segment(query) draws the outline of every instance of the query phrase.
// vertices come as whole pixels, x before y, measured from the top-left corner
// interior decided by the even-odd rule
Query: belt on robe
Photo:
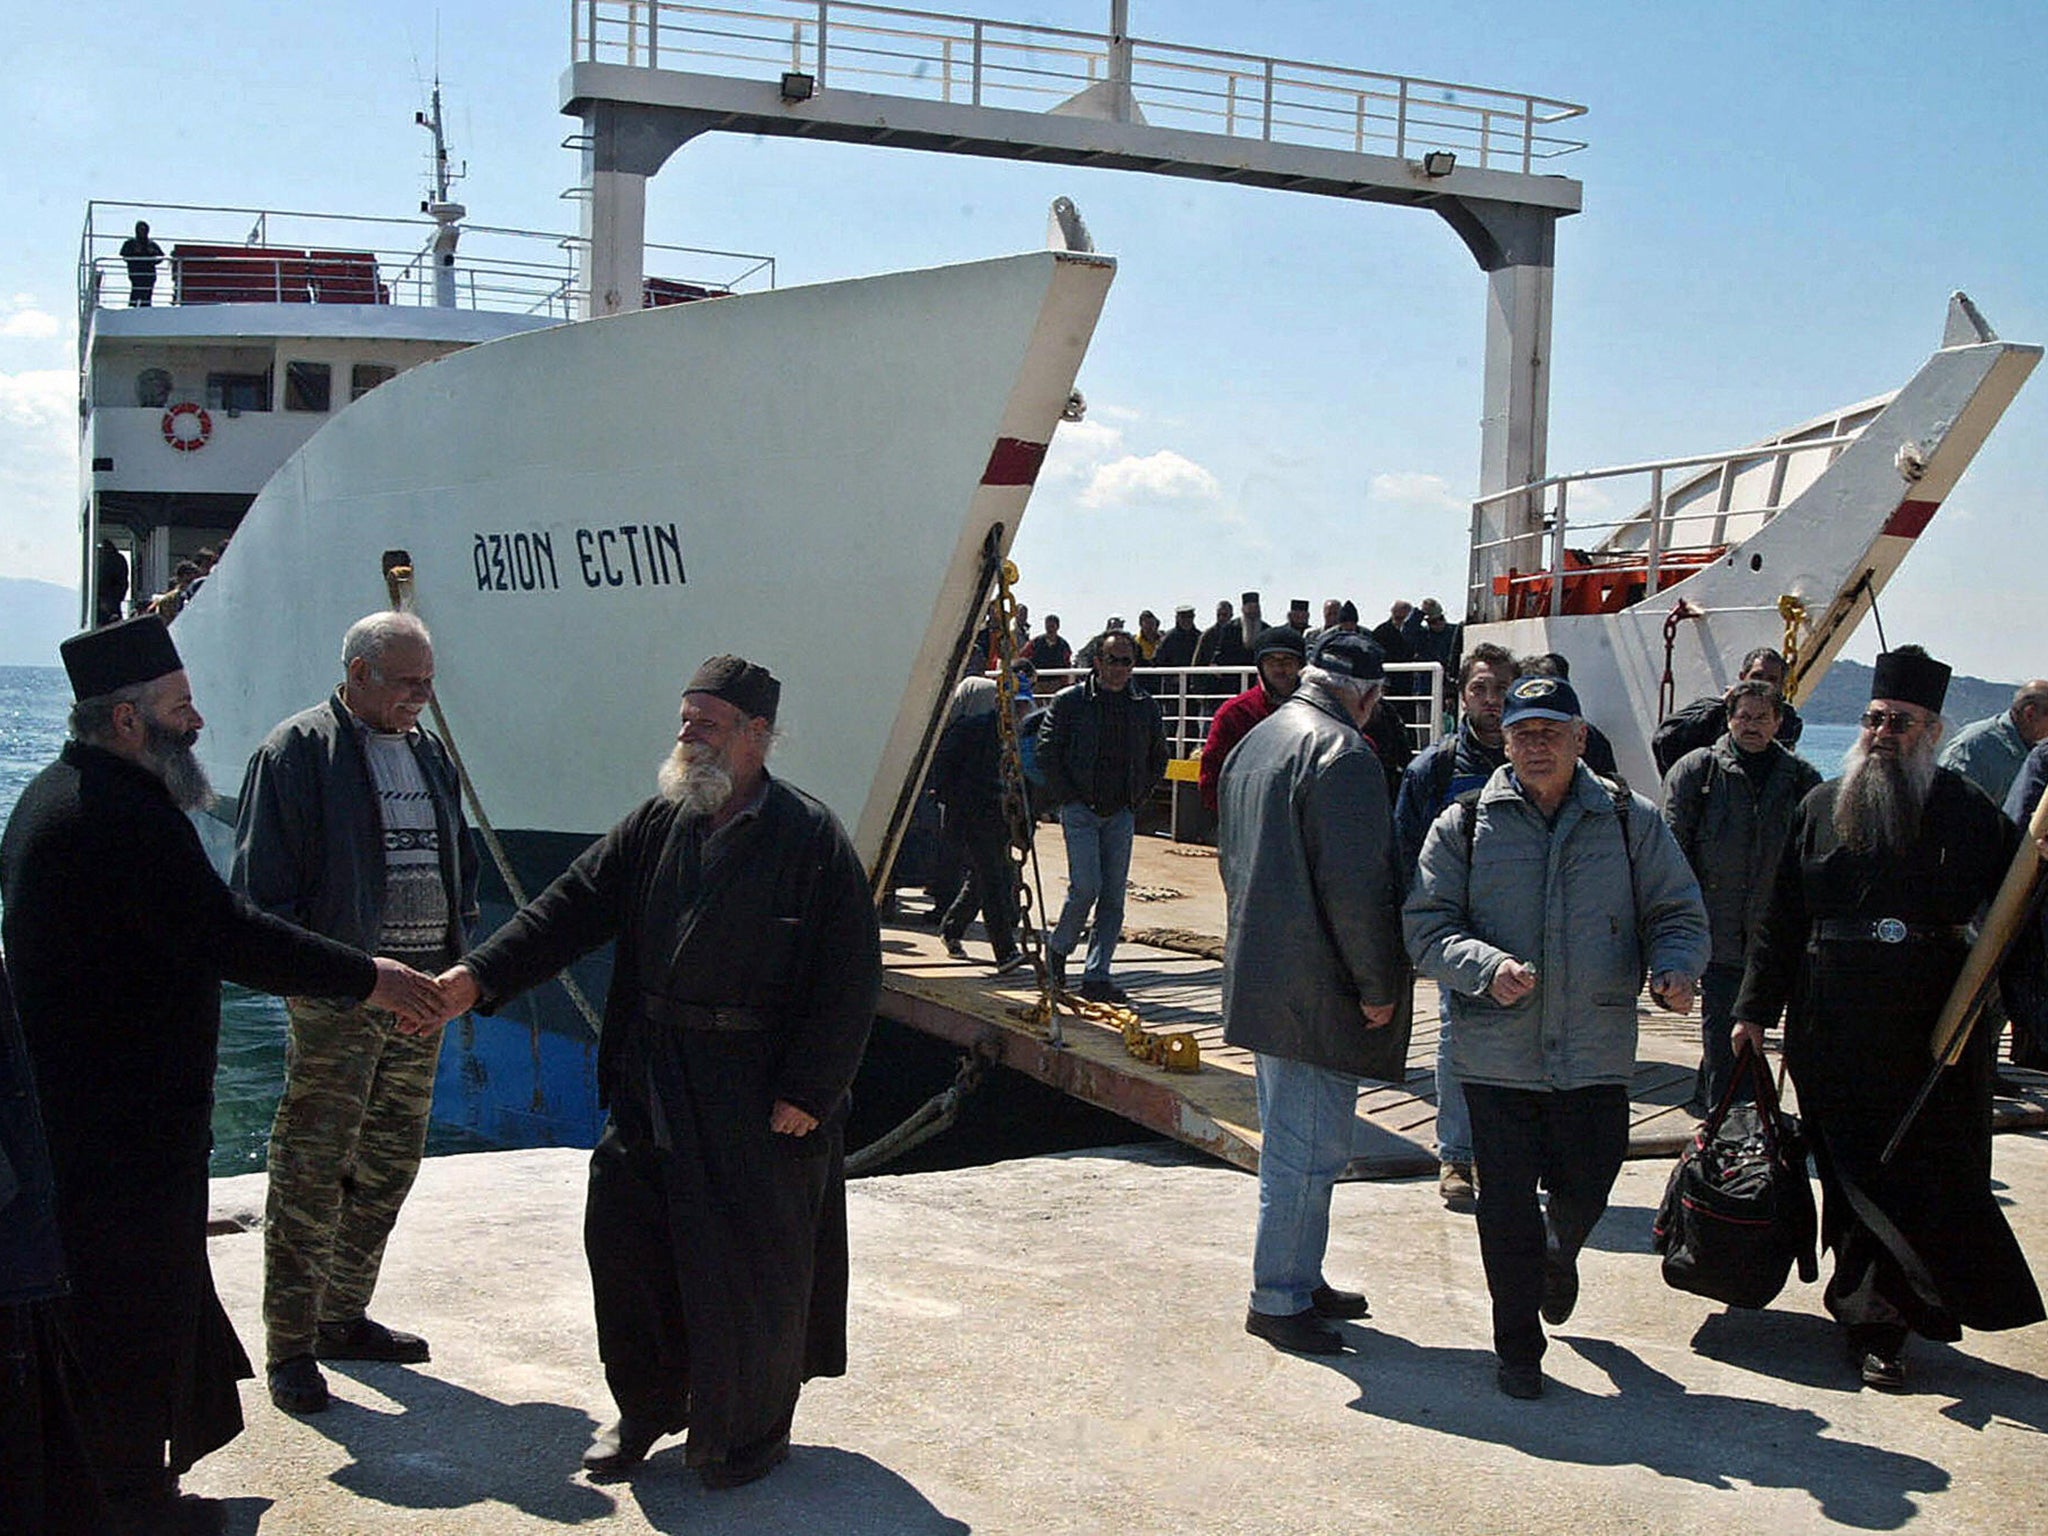
[[[756,1010],[732,1005],[708,1005],[683,1002],[652,994],[642,994],[642,1015],[649,1023],[672,1028],[729,1033],[748,1033],[765,1032],[772,1027],[768,1019]]]
[[[1823,919],[1813,922],[1812,939],[1824,942],[1872,942],[1895,945],[1911,942],[1969,942],[1969,929],[1960,925],[1934,925],[1909,923],[1896,918],[1882,918],[1873,920]]]

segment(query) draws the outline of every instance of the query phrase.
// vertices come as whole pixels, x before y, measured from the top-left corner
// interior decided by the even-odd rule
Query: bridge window
[[[295,360],[286,362],[285,410],[293,412],[325,413],[330,409],[332,368],[329,364]]]
[[[397,371],[396,366],[371,363],[357,363],[352,366],[350,401],[359,399],[376,387],[394,377]]]
[[[270,410],[270,375],[266,372],[208,372],[206,387],[208,408],[235,412],[262,412]]]

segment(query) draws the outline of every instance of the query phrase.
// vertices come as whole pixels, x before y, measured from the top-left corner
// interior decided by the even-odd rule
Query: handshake
[[[459,962],[437,977],[430,977],[398,961],[382,957],[374,957],[378,980],[365,1002],[371,1006],[387,1010],[398,1016],[400,1033],[419,1035],[433,1033],[454,1017],[473,1008],[480,998],[480,987],[473,973]]]

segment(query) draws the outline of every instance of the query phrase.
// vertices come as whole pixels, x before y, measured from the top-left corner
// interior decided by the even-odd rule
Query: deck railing
[[[820,90],[835,87],[926,100],[1032,112],[1048,112],[1092,87],[1125,82],[1135,115],[1151,126],[1408,159],[1448,150],[1464,165],[1532,174],[1545,162],[1586,147],[1551,130],[1587,109],[1558,99],[1451,82],[1068,29],[837,0],[752,0],[712,6],[676,0],[571,0],[571,55],[574,60],[772,80],[787,72],[809,75]]]
[[[151,224],[151,239],[163,250],[151,302],[155,305],[237,302],[369,303],[430,307],[437,303],[436,222],[422,218],[389,219],[250,208],[95,201],[88,204],[79,257],[80,334],[86,334],[93,309],[132,303],[127,265],[118,252],[139,218]],[[583,313],[578,274],[582,237],[478,224],[463,224],[453,270],[455,307],[568,319]],[[766,256],[651,243],[646,246],[649,270],[716,294],[775,286],[775,261]]]
[[[1200,751],[1216,708],[1233,696],[1253,686],[1258,676],[1254,667],[1212,667],[1159,668],[1140,666],[1133,670],[1133,681],[1159,702],[1172,758],[1190,759]],[[1417,751],[1441,738],[1444,712],[1444,671],[1436,662],[1388,664],[1388,689],[1382,705],[1399,714]],[[1048,703],[1055,691],[1090,675],[1087,668],[1038,669],[1034,693],[1039,704]]]
[[[1681,580],[1764,527],[1808,487],[1858,433],[1837,433],[1832,422],[1826,433],[1720,453],[1653,461],[1556,476],[1483,497],[1473,503],[1467,614],[1476,620],[1498,620],[1570,612],[1616,611]]]

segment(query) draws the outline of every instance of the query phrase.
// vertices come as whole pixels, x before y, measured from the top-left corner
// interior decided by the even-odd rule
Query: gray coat
[[[1701,885],[1712,937],[1712,965],[1741,968],[1748,943],[1769,908],[1773,875],[1800,800],[1822,780],[1818,770],[1774,741],[1766,749],[1777,760],[1760,793],[1741,765],[1739,748],[1725,735],[1713,745],[1692,750],[1675,763],[1665,781],[1664,817]]]
[[[1225,1038],[1230,1044],[1356,1075],[1399,1081],[1404,1073],[1413,989],[1400,940],[1399,892],[1385,779],[1377,757],[1336,700],[1310,683],[1305,685],[1237,743],[1221,785],[1217,859],[1229,906],[1222,1000]],[[1360,1004],[1397,1006],[1392,1024],[1369,1030]]]
[[[1434,822],[1424,842],[1417,880],[1404,909],[1407,946],[1419,969],[1450,989],[1452,1066],[1459,1080],[1516,1088],[1559,1091],[1631,1080],[1637,1036],[1636,1000],[1647,974],[1670,971],[1698,977],[1709,959],[1708,926],[1696,879],[1652,804],[1632,794],[1625,834],[1610,786],[1581,764],[1553,823],[1522,794],[1509,766],[1498,769],[1478,796],[1470,857],[1462,824],[1466,806],[1454,801]],[[1505,1008],[1487,994],[1496,972],[1509,957],[1535,967],[1538,986],[1523,1002]]]

